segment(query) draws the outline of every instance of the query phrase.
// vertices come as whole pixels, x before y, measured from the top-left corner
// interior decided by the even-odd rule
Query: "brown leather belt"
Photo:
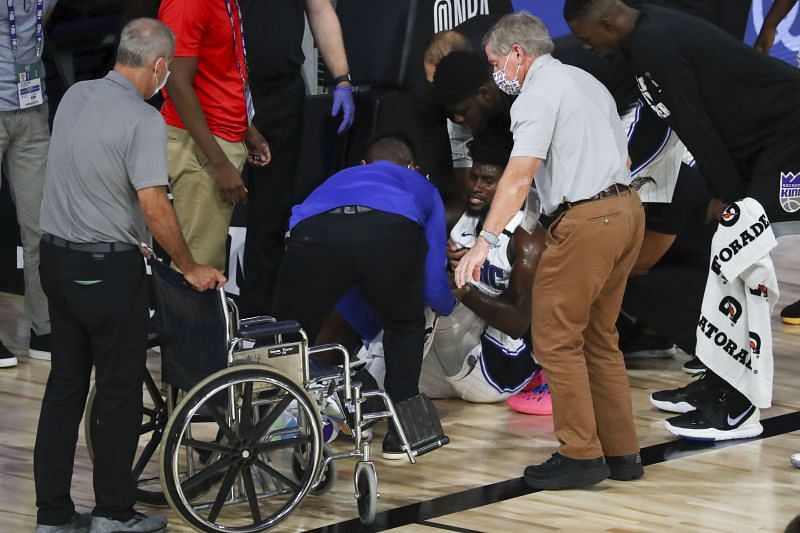
[[[577,205],[584,203],[602,199],[615,195],[619,196],[626,192],[632,191],[631,185],[614,184],[609,187],[601,191],[592,197],[580,200],[570,202],[566,201],[559,206],[558,211],[561,212],[568,210]]]

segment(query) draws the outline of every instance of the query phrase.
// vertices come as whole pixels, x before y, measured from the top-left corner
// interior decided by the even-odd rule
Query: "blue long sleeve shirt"
[[[345,169],[330,177],[321,185],[301,204],[294,207],[290,221],[290,229],[307,218],[347,205],[359,205],[405,217],[424,228],[428,247],[425,264],[424,296],[426,304],[439,314],[449,316],[456,304],[446,273],[446,226],[444,206],[437,189],[421,174],[396,164],[385,161],[378,161],[370,164]],[[347,299],[349,307],[366,306],[362,299],[351,294]]]

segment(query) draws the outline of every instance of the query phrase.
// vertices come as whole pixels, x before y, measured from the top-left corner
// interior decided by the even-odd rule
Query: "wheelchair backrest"
[[[222,289],[199,292],[190,285],[181,274],[160,261],[150,260],[154,288],[156,315],[162,358],[162,381],[183,390],[188,390],[207,376],[226,367],[228,362],[229,327],[224,293]]]

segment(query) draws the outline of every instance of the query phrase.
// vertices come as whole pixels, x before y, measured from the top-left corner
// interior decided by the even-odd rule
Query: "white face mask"
[[[158,82],[157,72],[153,73],[156,83],[156,88],[152,94],[151,94],[150,98],[154,97],[157,94],[164,88],[170,75],[170,72],[167,68],[165,77],[161,83]],[[165,67],[166,65],[166,59],[165,61]],[[158,64],[158,60],[156,66],[156,68]],[[164,58],[160,58],[159,61],[162,59]]]
[[[518,78],[521,62],[518,66],[515,75],[515,79],[511,80],[508,80],[505,73],[508,61],[512,52],[510,51],[506,59],[503,69],[494,71],[493,74],[494,81],[500,90],[509,95],[515,96],[519,94],[522,86],[521,82]]]

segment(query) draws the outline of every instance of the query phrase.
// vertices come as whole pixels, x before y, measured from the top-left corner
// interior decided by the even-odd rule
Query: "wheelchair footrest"
[[[431,400],[424,393],[395,404],[395,410],[410,446],[417,456],[430,452],[449,443],[449,438],[445,436],[437,410]]]

